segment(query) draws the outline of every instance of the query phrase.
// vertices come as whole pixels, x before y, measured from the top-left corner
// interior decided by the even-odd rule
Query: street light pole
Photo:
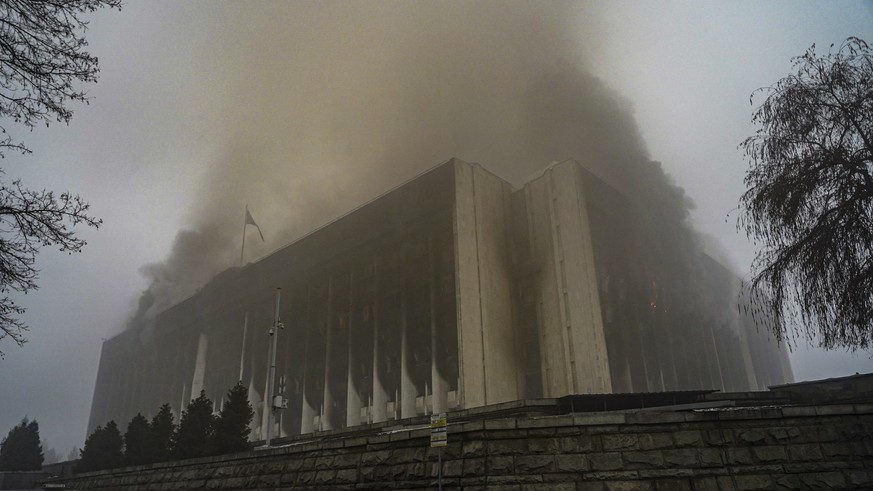
[[[270,405],[269,415],[267,423],[265,446],[269,447],[271,441],[275,408],[274,403],[276,362],[278,338],[278,331],[281,326],[279,315],[281,288],[276,288],[276,300],[274,322],[269,331],[271,338],[271,361],[269,375],[268,395],[266,403]]]

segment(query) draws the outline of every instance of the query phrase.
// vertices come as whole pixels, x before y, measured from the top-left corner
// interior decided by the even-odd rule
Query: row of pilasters
[[[304,433],[409,417],[448,409],[450,390],[457,390],[457,383],[449,383],[444,365],[447,357],[456,360],[457,354],[446,353],[444,335],[447,328],[454,328],[454,318],[448,326],[446,316],[439,314],[440,302],[449,297],[453,298],[454,292],[440,292],[442,274],[446,274],[446,265],[439,265],[433,239],[427,239],[417,253],[406,251],[400,261],[385,256],[373,261],[371,270],[351,268],[333,274],[320,285],[315,282],[306,289],[306,320],[303,335],[306,345],[303,364],[303,395],[297,409],[301,414],[299,432]]]

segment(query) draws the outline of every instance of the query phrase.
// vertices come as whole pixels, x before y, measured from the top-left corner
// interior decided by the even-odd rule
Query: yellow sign
[[[431,421],[430,426],[431,430],[430,447],[442,447],[447,445],[447,418],[445,413],[431,415]]]

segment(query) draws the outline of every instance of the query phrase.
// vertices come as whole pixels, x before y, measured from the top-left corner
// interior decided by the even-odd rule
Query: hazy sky
[[[261,246],[250,240],[252,260],[355,204],[453,156],[480,163],[517,181],[553,160],[594,158],[575,147],[551,147],[537,139],[537,152],[517,153],[519,138],[540,138],[530,127],[572,128],[572,121],[556,123],[563,99],[542,106],[552,109],[528,121],[519,101],[535,106],[551,96],[567,97],[566,83],[587,84],[598,97],[579,104],[609,121],[608,108],[633,112],[650,158],[659,161],[694,203],[693,226],[714,238],[737,272],[746,273],[755,249],[735,231],[736,207],[746,166],[736,145],[751,133],[749,95],[756,88],[771,84],[790,71],[790,60],[814,43],[824,48],[853,34],[873,42],[873,2],[427,2],[278,2],[270,3],[129,1],[122,11],[99,12],[88,31],[91,52],[100,58],[101,80],[88,88],[92,104],[78,107],[70,126],[56,125],[18,134],[35,152],[28,156],[8,155],[2,165],[8,179],[19,177],[31,187],[73,191],[88,199],[105,224],[99,231],[83,230],[89,246],[75,257],[46,250],[39,256],[40,290],[23,297],[31,339],[22,349],[5,340],[0,345],[0,434],[26,415],[39,420],[43,437],[63,455],[83,443],[102,340],[120,332],[150,280],[164,278],[175,257],[203,257],[185,288],[196,288],[199,277],[219,264],[234,265],[246,201],[269,241]],[[802,346],[791,356],[797,380],[873,371],[870,354],[825,353]],[[593,140],[592,153],[605,144]],[[519,154],[534,161],[518,164]]]

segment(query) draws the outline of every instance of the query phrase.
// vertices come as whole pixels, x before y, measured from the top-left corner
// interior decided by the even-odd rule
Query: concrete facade
[[[305,434],[525,399],[580,394],[702,389],[753,390],[793,381],[785,352],[757,331],[749,319],[718,314],[731,306],[671,299],[672,286],[684,281],[646,250],[647,238],[633,222],[637,212],[626,196],[572,160],[552,166],[519,189],[480,166],[452,159],[259,261],[222,272],[196,294],[151,319],[134,322],[131,328],[104,343],[88,431],[113,419],[122,425],[139,412],[150,416],[165,402],[178,412],[203,389],[219,408],[229,387],[242,380],[256,411],[255,439],[271,420],[277,436]],[[282,288],[279,352],[275,392],[288,399],[288,408],[273,415],[264,401],[268,392],[269,336],[277,286]],[[711,257],[696,258],[706,289],[726,289],[737,280]]]

